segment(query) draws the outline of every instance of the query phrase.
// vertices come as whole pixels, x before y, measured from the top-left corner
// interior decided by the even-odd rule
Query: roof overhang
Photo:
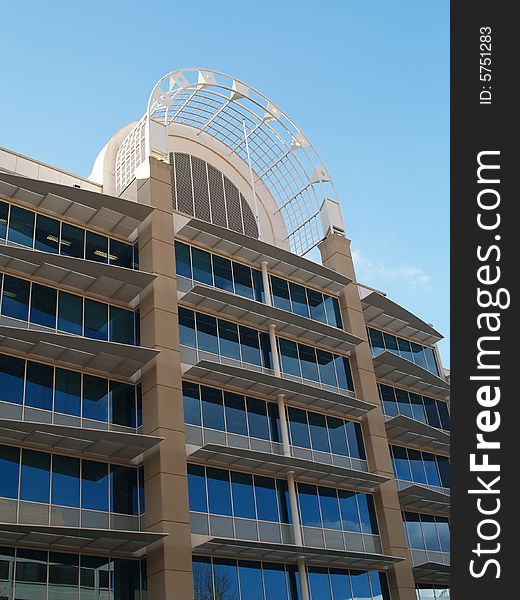
[[[134,558],[149,545],[163,538],[168,534],[161,533],[128,531],[37,525],[0,523],[0,545],[29,547],[35,549],[49,549],[55,551],[96,553],[124,558]]]
[[[296,279],[305,284],[316,287],[330,293],[338,293],[347,285],[351,283],[350,279],[330,269],[284,249],[273,246],[265,242],[213,224],[197,219],[190,219],[175,235],[178,239],[199,244],[215,252],[223,254],[241,261],[259,265],[265,260],[268,264],[270,271],[284,277]]]
[[[375,405],[359,400],[352,395],[329,391],[313,385],[276,376],[244,367],[221,363],[204,359],[193,365],[183,365],[183,376],[204,382],[231,387],[243,393],[273,398],[280,394],[284,394],[287,401],[307,407],[359,418],[375,408]]]
[[[107,459],[130,463],[140,455],[161,442],[163,438],[133,433],[111,431],[107,430],[84,428],[62,425],[5,419],[0,419],[0,441],[45,450],[51,450],[55,452],[69,452],[80,455],[86,458]]]
[[[411,445],[427,451],[438,452],[448,454],[450,450],[450,435],[449,433],[413,419],[402,415],[391,418],[385,421],[385,425],[389,441],[402,445]]]
[[[364,289],[360,287],[361,302],[366,323],[371,326],[392,332],[397,335],[412,339],[420,343],[433,345],[441,340],[444,337],[430,325],[406,309],[387,297],[375,291],[372,291],[363,296]]]
[[[192,535],[193,552],[208,554],[221,557],[230,557],[248,560],[261,560],[296,564],[298,558],[304,558],[308,565],[319,566],[368,570],[384,570],[405,559],[398,557],[378,554],[305,547],[283,544],[250,541],[233,539]]]
[[[108,233],[128,238],[153,210],[153,207],[137,203],[133,201],[88,190],[42,180],[38,180],[8,173],[0,173],[0,194],[36,209],[42,209],[63,218],[72,220],[82,225],[96,228]]]
[[[277,334],[290,337],[326,348],[330,351],[348,352],[364,341],[344,330],[293,313],[224,291],[198,284],[189,291],[180,295],[180,302],[195,308],[210,311],[220,316],[233,319],[257,328],[266,330],[270,324],[276,325]]]
[[[7,245],[0,247],[0,266],[17,274],[30,277],[35,277],[76,290],[82,293],[91,293],[112,300],[129,303],[148,285],[153,282],[156,276],[152,274],[140,271],[103,263]]]
[[[418,484],[410,484],[409,486],[403,487],[398,491],[398,495],[402,510],[419,511],[425,511],[443,516],[449,516],[450,512],[450,495]]]
[[[405,387],[418,392],[418,393],[436,397],[446,400],[449,398],[450,385],[444,380],[416,364],[395,354],[388,351],[385,351],[373,358],[375,373],[377,378],[395,385]]]
[[[450,580],[451,566],[440,563],[429,562],[414,566],[412,568],[415,581],[419,583],[427,583],[445,585],[449,585]]]
[[[215,444],[207,444],[204,446],[196,449],[188,455],[188,459],[200,463],[233,468],[243,469],[249,472],[262,473],[272,476],[286,477],[288,473],[293,473],[298,480],[316,484],[355,489],[370,492],[389,479],[373,473],[297,458],[247,449]]]
[[[26,357],[33,357],[56,361],[78,368],[90,369],[111,375],[127,378],[131,377],[160,352],[154,349],[92,339],[65,334],[0,325],[0,348],[15,352]]]

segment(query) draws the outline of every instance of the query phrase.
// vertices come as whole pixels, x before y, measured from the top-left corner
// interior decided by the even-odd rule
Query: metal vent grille
[[[193,182],[194,203],[195,211],[195,217],[204,221],[211,222],[211,217],[209,195],[206,163],[201,159],[192,156],[191,158]]]
[[[224,182],[224,187],[227,210],[229,229],[239,232],[243,232],[243,228],[238,189],[230,182],[228,178],[224,176],[223,178]]]
[[[175,153],[175,171],[176,187],[177,209],[178,210],[194,216],[192,183],[190,159],[190,155],[179,153]]]
[[[208,173],[211,208],[212,218],[212,222],[223,227],[228,227],[227,223],[225,201],[223,186],[222,173],[210,165],[208,163]]]

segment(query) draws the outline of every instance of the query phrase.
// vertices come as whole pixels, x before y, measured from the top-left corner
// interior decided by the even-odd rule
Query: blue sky
[[[431,2],[412,0],[291,0],[248,3],[243,0],[144,2],[114,0],[79,2],[56,0],[45,3],[29,0],[23,3],[4,3],[1,55],[0,145],[86,177],[99,150],[120,127],[144,114],[148,94],[162,74],[179,67],[204,67],[224,71],[256,87],[290,114],[318,149],[331,172],[343,204],[346,228],[355,254],[358,279],[385,292],[427,320],[447,336],[440,346],[445,364],[449,364],[449,0]]]

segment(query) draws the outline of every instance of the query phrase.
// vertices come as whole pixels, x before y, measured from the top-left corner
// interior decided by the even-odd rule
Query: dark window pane
[[[49,557],[49,599],[55,597],[61,600],[72,600],[77,598],[77,591],[79,580],[79,555],[75,554],[70,554],[50,552]]]
[[[277,492],[280,515],[281,522],[291,524],[292,520],[290,505],[290,501],[288,488],[287,481],[279,479],[277,481]]]
[[[222,392],[219,390],[203,386],[201,386],[202,409],[203,425],[206,427],[223,431],[224,429],[224,414]]]
[[[104,463],[94,461],[82,460],[82,508],[94,510],[108,511],[108,484],[109,480],[108,473],[108,465]]]
[[[417,483],[427,484],[426,475],[422,458],[422,453],[418,451],[412,449],[408,449],[408,453],[412,475],[412,480]]]
[[[291,312],[291,305],[289,293],[288,282],[272,275],[270,276],[271,284],[272,302],[275,307]]]
[[[413,355],[414,362],[427,370],[428,366],[426,362],[426,358],[424,354],[424,347],[411,341],[411,347]]]
[[[396,478],[406,481],[412,481],[412,476],[409,462],[407,453],[405,448],[400,447],[396,446],[392,446],[393,461],[395,472]]]
[[[327,316],[327,319],[329,324],[338,328],[342,328],[342,323],[341,312],[339,302],[337,298],[329,296],[324,295],[324,299]]]
[[[387,351],[389,351],[395,354],[399,354],[399,350],[396,337],[385,332],[383,335],[385,346]]]
[[[135,393],[135,386],[130,384],[114,381],[110,381],[110,404],[111,422],[115,424],[134,428],[136,427],[135,414],[136,416],[135,407],[136,400]]]
[[[133,245],[133,257],[132,268],[138,270],[139,268],[139,244],[140,243],[136,242]]]
[[[269,429],[266,404],[264,401],[248,397],[247,400],[248,422],[249,426],[249,436],[269,440]]]
[[[84,258],[85,230],[66,223],[62,223],[61,239],[60,244],[60,251],[62,255],[70,256],[78,258]]]
[[[211,254],[207,252],[194,247],[192,247],[192,260],[193,276],[194,280],[207,285],[213,285]]]
[[[234,291],[233,278],[232,274],[231,261],[225,258],[215,255],[212,256],[214,273],[214,285],[218,288],[233,293]]]
[[[133,311],[113,306],[110,306],[110,341],[132,345],[135,343],[134,328],[134,313]]]
[[[260,346],[262,358],[262,363],[264,368],[271,369],[272,367],[272,363],[271,348],[268,334],[264,332],[259,332],[260,342]]]
[[[256,519],[252,475],[243,473],[231,472],[231,480],[233,503],[234,516],[236,517]]]
[[[384,414],[388,416],[397,416],[399,412],[395,396],[394,388],[381,384],[380,385],[380,393],[381,395]]]
[[[138,515],[138,488],[137,469],[132,467],[127,467],[119,465],[110,465],[111,490],[110,507],[111,512],[132,515]]]
[[[290,436],[292,445],[306,448],[310,448],[310,434],[308,426],[306,411],[299,409],[290,407],[287,409],[288,415]]]
[[[202,313],[196,313],[197,333],[197,343],[199,350],[207,351],[214,354],[218,354],[217,323],[216,318]]]
[[[96,600],[109,600],[110,576],[110,572],[112,561],[107,558],[85,555],[81,555],[80,583],[81,597],[93,598]]]
[[[25,361],[21,359],[1,354],[0,357],[0,400],[16,404],[22,404],[23,400],[24,377]]]
[[[397,342],[400,355],[404,358],[410,361],[413,361],[413,356],[411,351],[410,342],[401,338],[397,338]]]
[[[409,399],[408,392],[400,389],[395,389],[395,393],[397,402],[399,409],[399,413],[410,418],[413,418],[412,410]]]
[[[313,600],[331,600],[331,592],[329,580],[328,570],[324,568],[313,567],[309,567],[308,572],[309,584],[311,595]]]
[[[334,358],[334,363],[336,368],[336,372],[338,380],[338,385],[341,389],[345,389],[349,390],[354,391],[354,388],[349,359],[343,356],[335,355]]]
[[[320,513],[316,486],[307,484],[298,483],[298,499],[302,525],[307,526],[322,527],[322,523]]]
[[[446,552],[450,552],[450,524],[448,519],[443,517],[436,517],[437,527],[437,531],[439,538],[442,551]]]
[[[420,549],[424,550],[425,546],[422,529],[418,514],[406,512],[404,515],[405,527],[408,540],[409,548],[414,549]]]
[[[324,487],[318,487],[319,498],[324,528],[341,530],[341,520],[337,493],[335,489]]]
[[[86,234],[86,250],[85,259],[108,264],[108,237],[100,235],[93,232],[87,231]]]
[[[38,599],[46,597],[47,567],[47,552],[43,551],[24,549],[18,549],[17,553],[16,570],[16,599]]]
[[[362,532],[366,533],[375,534],[379,534],[374,503],[372,496],[364,493],[357,493],[358,506],[360,515]]]
[[[83,375],[83,410],[82,414],[83,418],[96,420],[104,422],[108,422],[108,382],[106,379],[88,375]]]
[[[235,287],[235,293],[242,296],[252,299],[254,298],[251,272],[251,268],[240,263],[233,262],[232,264]]]
[[[261,271],[252,268],[251,270],[253,279],[254,295],[254,300],[264,303],[265,301],[265,295],[262,275]]]
[[[74,507],[80,508],[80,460],[76,458],[67,456],[54,455],[52,466],[52,482],[51,503],[63,506]]]
[[[427,423],[433,427],[441,428],[441,425],[437,408],[437,402],[433,399],[427,397],[423,397],[427,418]]]
[[[254,365],[261,366],[260,352],[258,331],[240,325],[239,330],[241,349],[242,361]]]
[[[317,350],[317,356],[319,368],[320,378],[322,383],[328,385],[332,386],[337,387],[338,383],[337,384],[336,373],[334,367],[334,357],[331,353],[321,350]]]
[[[277,505],[277,497],[274,479],[255,475],[254,480],[255,484],[256,504],[258,519],[266,521],[279,522],[279,517]]]
[[[4,275],[4,280],[2,298],[2,315],[25,321],[29,320],[28,319],[29,291],[30,285],[28,281],[6,275]]]
[[[180,344],[186,346],[194,348],[196,347],[195,318],[194,312],[185,308],[179,307],[179,318],[180,340]]]
[[[412,415],[414,419],[419,421],[425,423],[427,422],[425,409],[423,401],[422,396],[410,392],[409,395],[411,406],[412,411]]]
[[[179,276],[185,277],[192,280],[191,258],[189,246],[181,242],[175,241],[175,252],[176,270],[176,274]]]
[[[366,458],[364,443],[361,427],[359,423],[351,421],[347,421],[345,425],[348,442],[350,450],[350,455],[355,458],[365,460]]]
[[[331,452],[338,455],[347,456],[349,455],[345,427],[345,421],[335,417],[327,416],[327,425],[331,446]]]
[[[438,471],[436,457],[432,453],[423,452],[422,455],[427,479],[427,483],[430,485],[441,486],[440,476]]]
[[[424,352],[428,370],[434,374],[439,375],[439,372],[436,359],[435,358],[435,354],[433,349],[428,347],[424,347]]]
[[[25,401],[26,406],[48,410],[52,410],[53,388],[54,369],[50,366],[38,363],[27,362],[27,377]]]
[[[131,268],[133,267],[133,246],[127,243],[112,239],[110,239],[109,244],[110,244],[109,251],[109,263],[122,267]]]
[[[31,293],[31,301],[30,322],[54,329],[56,328],[56,317],[57,295],[57,290],[49,287],[33,283]]]
[[[18,495],[19,469],[20,455],[20,449],[15,447],[10,446],[0,445],[0,471],[1,475],[0,480],[0,497],[16,499]]]
[[[318,382],[319,380],[316,352],[314,348],[301,344],[297,344],[302,376],[303,378]]]
[[[79,296],[60,291],[59,295],[58,310],[58,330],[78,335],[83,335],[83,299]]]
[[[450,486],[450,465],[449,458],[442,456],[437,456],[438,469],[439,469],[442,486],[449,488]]]
[[[20,498],[24,500],[47,503],[49,502],[50,477],[50,466],[51,454],[24,449],[22,453],[22,462],[20,492]]]
[[[40,214],[38,214],[36,220],[35,243],[35,249],[38,250],[53,253],[59,253],[60,223],[59,221]]]
[[[203,466],[188,464],[188,481],[189,503],[190,511],[203,512],[207,512],[206,484],[205,479],[205,470]]]
[[[284,565],[271,563],[263,563],[264,587],[265,595],[267,599],[285,600],[287,598],[286,579]]]
[[[307,299],[306,290],[303,286],[290,282],[289,284],[290,294],[292,306],[292,311],[296,314],[306,317],[310,317],[309,307]]]
[[[55,387],[54,410],[58,412],[78,416],[80,415],[81,405],[81,377],[80,373],[57,368],[55,375]]]
[[[142,425],[142,385],[139,383],[136,387],[136,396],[137,400],[136,413],[136,424],[139,429]]]
[[[224,392],[225,415],[226,419],[226,430],[230,433],[244,435],[248,435],[245,405],[245,400],[244,396],[230,392]]]
[[[370,344],[372,351],[373,355],[376,356],[380,354],[385,351],[385,347],[383,337],[383,335],[381,331],[370,328],[368,328]]]
[[[278,406],[272,402],[268,402],[267,405],[271,435],[272,441],[277,442],[281,444],[282,438]]]
[[[6,202],[0,201],[0,238],[4,240],[6,239],[7,231],[8,216],[9,212],[9,206]]]
[[[282,338],[278,338],[281,366],[282,373],[299,377],[301,376],[299,359],[298,356],[297,346],[295,342]]]
[[[449,431],[450,429],[450,417],[449,412],[447,407],[447,403],[438,400],[437,405],[442,429]]]
[[[199,426],[202,424],[201,419],[201,407],[199,395],[199,385],[187,382],[183,382],[182,386],[183,390],[184,420],[184,423]]]
[[[356,493],[345,490],[338,490],[338,494],[342,521],[342,527],[344,531],[360,532],[361,529],[356,497]]]
[[[327,322],[325,310],[325,306],[322,293],[311,289],[307,287],[307,294],[309,305],[311,318],[318,321],[325,323]]]
[[[103,340],[108,340],[108,306],[107,304],[88,299],[85,299],[85,312],[84,335],[89,338]]]
[[[240,350],[238,330],[238,326],[234,323],[227,322],[219,319],[218,322],[218,331],[220,347],[220,355],[239,360],[240,360]]]
[[[330,449],[325,416],[317,413],[309,412],[308,415],[312,446],[314,450],[330,453]]]
[[[213,514],[232,516],[231,503],[230,485],[229,478],[229,472],[224,470],[213,468],[207,468],[207,480],[208,492],[209,512]]]
[[[33,244],[35,213],[13,205],[11,205],[10,217],[9,222],[8,241],[32,248]]]
[[[425,542],[426,549],[430,551],[441,551],[440,542],[437,533],[437,528],[436,524],[435,519],[432,515],[422,514],[420,515],[423,534]]]

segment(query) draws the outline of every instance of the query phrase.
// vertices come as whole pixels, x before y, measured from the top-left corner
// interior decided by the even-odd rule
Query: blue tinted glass
[[[425,409],[424,406],[422,396],[410,392],[409,394],[411,405],[412,411],[412,415],[414,419],[419,421],[425,423],[427,422]]]
[[[84,258],[85,230],[66,223],[62,223],[62,227],[60,245],[60,250],[61,254],[78,258]]]
[[[427,483],[426,475],[423,462],[422,460],[422,456],[420,452],[412,449],[408,449],[408,453],[412,475],[412,480],[417,483],[423,484]]]
[[[292,523],[292,519],[290,505],[290,500],[287,483],[285,480],[277,479],[277,487],[278,503],[280,514],[280,518],[282,523]]]
[[[57,291],[52,288],[33,283],[31,293],[31,299],[30,322],[55,329],[56,327]]]
[[[292,303],[292,312],[300,315],[306,317],[310,317],[310,313],[307,298],[306,291],[304,287],[300,285],[291,282],[289,284],[291,301]]]
[[[224,431],[224,410],[223,405],[222,392],[219,390],[203,386],[201,386],[202,414],[204,428],[205,427]]]
[[[60,291],[58,305],[58,330],[63,331],[77,335],[83,335],[83,299],[79,296]]]
[[[247,421],[245,407],[245,398],[241,395],[229,392],[224,392],[225,415],[226,419],[226,428],[229,433],[244,435],[248,435],[247,426]]]
[[[142,426],[142,385],[139,383],[136,387],[136,416],[135,420],[138,428]]]
[[[410,342],[401,338],[397,338],[397,342],[400,355],[404,358],[410,361],[413,361],[413,357],[410,345]]]
[[[338,380],[338,386],[343,389],[354,391],[353,381],[351,371],[349,358],[345,357],[336,355],[334,357],[334,363],[336,368],[336,372]]]
[[[50,366],[29,361],[27,364],[27,376],[25,402],[26,406],[48,410],[52,410],[53,386],[54,369]]]
[[[214,354],[218,354],[217,323],[216,318],[202,313],[196,313],[197,333],[197,345],[200,350],[206,351]]]
[[[180,307],[178,312],[179,322],[180,344],[194,348],[196,347],[195,319],[193,311]]]
[[[109,263],[117,266],[129,268],[133,268],[134,252],[134,247],[131,245],[114,239],[110,239],[110,250]]]
[[[362,533],[378,534],[378,528],[374,503],[372,496],[367,494],[358,492],[357,494],[358,506],[360,514]]]
[[[344,456],[348,456],[349,454],[345,429],[345,422],[341,419],[335,417],[327,416],[327,424],[331,446],[331,451],[332,453]]]
[[[231,478],[233,505],[234,516],[236,517],[256,519],[252,475],[243,473],[231,472]]]
[[[319,498],[323,523],[324,528],[341,530],[342,526],[342,522],[340,514],[338,498],[336,490],[331,488],[322,487],[318,487]]]
[[[109,339],[114,342],[132,345],[135,344],[134,325],[134,313],[133,311],[113,306],[110,307]]]
[[[428,368],[425,355],[423,346],[420,345],[413,342],[411,342],[411,347],[413,355],[413,359],[415,363],[422,367],[426,369]]]
[[[184,422],[188,424],[201,426],[201,406],[199,396],[199,386],[188,382],[183,382],[183,394],[184,416]]]
[[[110,389],[110,406],[111,422],[118,425],[135,428],[136,426],[136,418],[135,405],[136,401],[135,392],[135,386],[130,384],[114,381],[110,381],[109,387]]]
[[[232,293],[234,292],[234,288],[232,272],[231,261],[225,258],[216,255],[212,255],[214,275],[214,285],[218,288]]]
[[[354,492],[343,490],[338,490],[338,494],[342,521],[342,527],[344,531],[360,532],[361,530],[357,504],[356,495]]]
[[[252,299],[254,298],[251,271],[250,267],[233,261],[232,265],[235,287],[235,293],[242,296]]]
[[[238,600],[239,596],[236,560],[214,558],[213,564],[215,593],[214,599],[222,600]],[[207,596],[203,596],[200,598],[204,598]]]
[[[424,452],[422,455],[426,472],[427,479],[427,483],[430,485],[441,486],[440,478],[437,467],[437,462],[435,457],[433,454]]]
[[[408,392],[400,389],[395,389],[395,393],[397,402],[399,409],[399,413],[412,419],[412,411],[409,399]]]
[[[264,368],[271,369],[272,367],[271,347],[270,346],[269,335],[264,332],[259,332],[260,343],[260,347],[262,358],[262,363]]]
[[[383,335],[385,346],[387,351],[389,351],[395,354],[399,354],[399,348],[397,343],[397,339],[396,337],[385,332],[384,331]]]
[[[254,300],[264,303],[265,301],[265,296],[262,275],[261,271],[252,268],[251,270],[253,279],[254,295]]]
[[[85,299],[85,304],[84,308],[85,312],[84,319],[84,335],[89,338],[103,340],[108,340],[108,305],[103,303],[88,299]]]
[[[54,409],[57,412],[78,416],[80,415],[81,405],[81,374],[79,373],[59,368],[56,368],[55,379],[55,386]]]
[[[88,375],[83,375],[83,409],[82,414],[83,418],[96,420],[106,422],[108,421],[108,381],[105,379]]]
[[[219,319],[218,322],[218,329],[220,348],[220,355],[239,360],[240,360],[240,349],[238,331],[238,326],[234,323],[227,322]]]
[[[358,571],[350,570],[351,579],[351,583],[353,592],[353,596],[356,600],[360,600],[371,599],[372,595],[371,596],[370,584],[369,580],[368,573],[362,571]]]
[[[8,236],[8,241],[32,248],[33,244],[35,213],[13,205],[11,205]]]
[[[277,505],[277,495],[275,485],[275,480],[270,478],[255,475],[254,479],[255,483],[256,505],[258,518],[259,520],[279,522],[279,517]]]
[[[205,470],[203,466],[188,464],[187,470],[188,474],[188,482],[189,504],[190,511],[201,512],[207,512],[206,484],[205,475]]]
[[[24,449],[22,453],[22,462],[20,492],[20,497],[22,500],[49,503],[50,479],[50,470],[51,454]]]
[[[351,421],[347,421],[345,425],[346,431],[350,452],[351,457],[366,460],[366,456],[363,438],[360,424],[356,422]]]
[[[338,328],[343,328],[342,322],[341,313],[339,302],[337,298],[325,295],[324,294],[324,299],[327,316],[327,320],[329,324]]]
[[[297,344],[302,376],[303,378],[318,382],[319,380],[316,352],[314,348],[301,344]]]
[[[110,470],[110,488],[111,492],[110,499],[110,508],[111,512],[132,515],[138,515],[138,481],[137,476],[138,472],[136,468],[117,465],[111,465]]]
[[[433,349],[428,347],[424,347],[424,352],[428,370],[434,374],[439,375],[439,372]]]
[[[208,252],[192,247],[192,258],[193,278],[198,282],[209,285],[213,285],[212,270],[211,256]]]
[[[2,315],[25,321],[29,320],[28,319],[29,291],[30,285],[28,281],[6,275],[4,275],[4,280],[2,296]]]
[[[20,449],[15,447],[0,445],[0,471],[1,475],[0,480],[0,497],[16,499],[18,495],[19,469],[20,453]]]
[[[318,361],[320,378],[322,383],[328,385],[332,386],[337,387],[338,383],[337,384],[336,374],[334,366],[334,358],[332,354],[328,352],[321,350],[317,350],[317,357]]]
[[[290,341],[283,338],[278,338],[279,348],[281,363],[281,369],[283,373],[299,377],[301,376],[299,359],[298,358],[297,346],[295,342]]]
[[[86,238],[85,257],[86,259],[107,264],[109,260],[108,253],[108,239],[106,236],[100,235],[90,231],[86,231]]]
[[[385,351],[385,347],[383,339],[383,335],[381,331],[370,328],[368,328],[370,344],[371,345],[372,353],[376,356],[384,351]]]
[[[313,567],[309,567],[308,572],[309,586],[312,600],[332,600],[331,591],[329,579],[328,570],[324,568]]]
[[[287,597],[286,579],[284,567],[283,565],[270,563],[264,563],[263,566],[264,584],[265,594],[267,599],[285,600]]]
[[[440,540],[441,550],[445,552],[450,552],[450,528],[449,519],[441,517],[436,517],[437,527],[437,532]]]
[[[7,227],[9,211],[9,204],[8,204],[0,200],[0,237],[2,240],[6,240]]]
[[[23,399],[24,377],[25,361],[17,358],[5,355],[0,355],[0,400],[16,404],[22,404]]]
[[[288,414],[289,426],[291,441],[293,445],[306,448],[310,448],[310,435],[307,420],[307,415],[306,411],[300,409],[289,407],[287,410]]]
[[[52,465],[52,482],[51,503],[64,506],[80,508],[80,460],[76,458],[67,456],[54,455]]]
[[[379,573],[371,571],[369,573],[369,577],[372,590],[372,596],[374,600],[382,600],[384,599],[389,600],[386,594],[387,590],[386,579],[386,575],[383,573]]]
[[[288,282],[272,275],[270,276],[271,284],[272,302],[275,307],[291,312],[291,304],[290,300]]]
[[[267,404],[271,436],[272,441],[276,442],[281,443],[282,439],[280,421],[278,407],[277,405],[269,401]]]
[[[405,526],[409,547],[412,549],[425,549],[425,545],[419,515],[415,513],[405,512],[404,515]]]
[[[311,436],[311,442],[314,450],[325,452],[330,452],[329,442],[325,416],[317,413],[309,412],[308,417]]]
[[[450,463],[448,457],[441,456],[437,456],[438,469],[439,469],[441,481],[443,487],[450,487]]]
[[[441,428],[441,425],[437,408],[437,402],[433,399],[427,397],[423,397],[427,417],[427,421],[430,426],[438,428]]]
[[[396,478],[407,481],[413,481],[409,462],[407,453],[405,448],[400,447],[396,446],[392,446],[393,462],[395,473]]]
[[[441,423],[441,428],[448,431],[450,430],[450,417],[449,412],[447,407],[447,403],[438,400],[437,405]]]
[[[437,528],[435,520],[435,517],[425,514],[420,515],[422,528],[426,549],[432,551],[441,551],[440,542],[437,533]]]
[[[326,324],[327,321],[324,302],[323,293],[307,288],[307,294],[309,305],[311,318]]]
[[[177,241],[175,241],[175,250],[176,272],[177,275],[192,279],[192,274],[190,252],[190,247],[187,245]]]
[[[229,478],[229,472],[224,470],[207,467],[207,481],[209,508],[209,512],[213,514],[232,516],[231,501],[231,494]]]
[[[264,600],[261,565],[259,562],[247,561],[238,561],[241,596],[241,600]]]
[[[302,525],[318,527],[322,527],[322,523],[320,513],[316,486],[308,484],[298,483],[298,498]]]
[[[269,428],[266,403],[264,401],[248,397],[247,400],[248,422],[249,426],[249,435],[252,437],[268,440],[270,439],[269,432]]]
[[[242,360],[247,363],[261,366],[260,352],[258,331],[242,326],[239,327]]]
[[[334,600],[353,600],[349,572],[347,571],[336,569],[330,569],[330,579],[333,597]]]
[[[384,414],[388,416],[397,416],[399,413],[398,407],[396,402],[394,388],[381,384],[380,385],[380,391],[382,402]]]
[[[109,501],[108,495],[109,489],[108,465],[104,463],[94,461],[82,460],[82,507],[94,510],[108,511]]]

